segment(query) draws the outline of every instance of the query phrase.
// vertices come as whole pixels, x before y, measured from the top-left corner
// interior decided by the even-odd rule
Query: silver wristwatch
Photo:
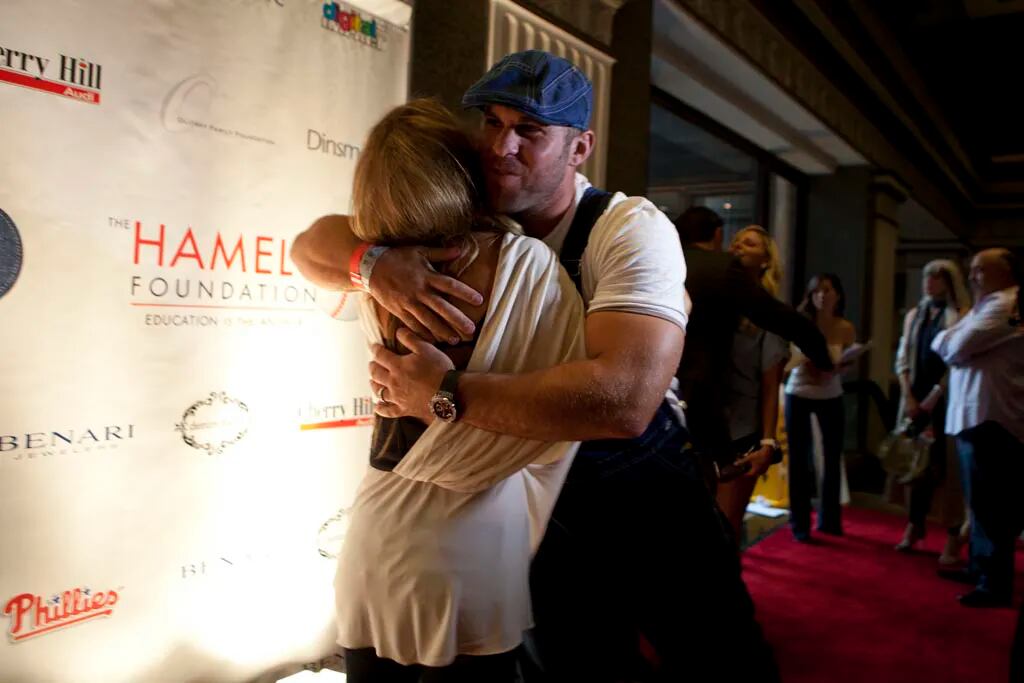
[[[462,375],[459,371],[451,370],[446,373],[438,390],[431,399],[429,405],[430,410],[437,419],[450,423],[455,422],[458,417],[458,407],[456,395],[459,375]]]

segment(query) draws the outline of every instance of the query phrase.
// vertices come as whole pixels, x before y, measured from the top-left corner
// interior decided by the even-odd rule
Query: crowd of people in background
[[[578,170],[593,149],[591,84],[577,68],[553,54],[532,50],[505,57],[466,92],[462,104],[483,114],[475,141],[445,108],[422,99],[397,108],[376,126],[356,165],[354,216],[325,216],[295,240],[292,257],[305,276],[323,287],[364,291],[360,320],[373,350],[370,373],[377,414],[366,477],[357,493],[337,575],[339,634],[352,683],[484,681],[493,682],[780,680],[741,573],[736,541],[755,480],[780,458],[775,429],[784,385],[792,532],[797,541],[812,542],[811,492],[818,491],[817,531],[843,535],[840,495],[844,420],[842,373],[853,365],[854,326],[844,317],[846,300],[841,279],[828,272],[813,277],[798,308],[778,299],[782,262],[770,233],[756,225],[739,231],[725,250],[722,219],[706,207],[692,207],[671,222],[649,200],[595,189]],[[954,264],[934,264],[926,270],[925,299],[907,316],[898,361],[905,429],[935,434],[932,467],[910,486],[910,521],[900,549],[909,549],[924,536],[924,520],[938,483],[955,488],[948,436],[956,439],[970,519],[970,563],[949,576],[976,586],[960,600],[970,606],[1007,605],[1012,589],[1013,543],[1023,524],[1013,490],[1024,471],[1024,332],[1010,320],[1019,301],[1020,266],[1006,250],[988,250],[974,257],[969,277],[977,299],[967,302]],[[823,435],[821,484],[814,485],[812,417]],[[965,517],[953,515],[944,563],[957,556]]]

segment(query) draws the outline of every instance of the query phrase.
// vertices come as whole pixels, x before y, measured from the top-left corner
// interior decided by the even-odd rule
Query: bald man
[[[969,607],[1008,607],[1012,597],[1015,540],[1024,528],[1024,515],[1019,504],[1024,475],[1024,331],[1015,322],[1020,273],[1019,262],[1007,249],[988,249],[977,254],[972,260],[969,279],[976,298],[975,306],[960,322],[937,335],[931,347],[950,367],[946,433],[956,437],[966,495],[972,514],[969,567],[965,570],[940,570],[940,576],[974,585],[975,589],[958,597],[962,605]]]

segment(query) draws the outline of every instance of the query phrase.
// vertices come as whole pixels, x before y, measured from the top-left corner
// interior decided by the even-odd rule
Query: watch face
[[[456,418],[456,407],[453,401],[449,398],[445,396],[434,396],[431,401],[431,409],[434,415],[439,419],[446,422],[454,422]]]

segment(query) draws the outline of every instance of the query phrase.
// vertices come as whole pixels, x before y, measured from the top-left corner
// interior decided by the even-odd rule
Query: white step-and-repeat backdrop
[[[0,619],[7,636],[0,645],[0,681],[273,680],[276,673],[333,652],[333,560],[324,556],[322,525],[350,501],[365,465],[372,405],[366,378],[366,352],[358,328],[327,317],[336,304],[303,280],[287,255],[293,236],[320,214],[348,210],[355,162],[368,129],[384,112],[406,99],[410,10],[398,0],[364,0],[357,5],[294,0],[2,0],[0,11]]]

